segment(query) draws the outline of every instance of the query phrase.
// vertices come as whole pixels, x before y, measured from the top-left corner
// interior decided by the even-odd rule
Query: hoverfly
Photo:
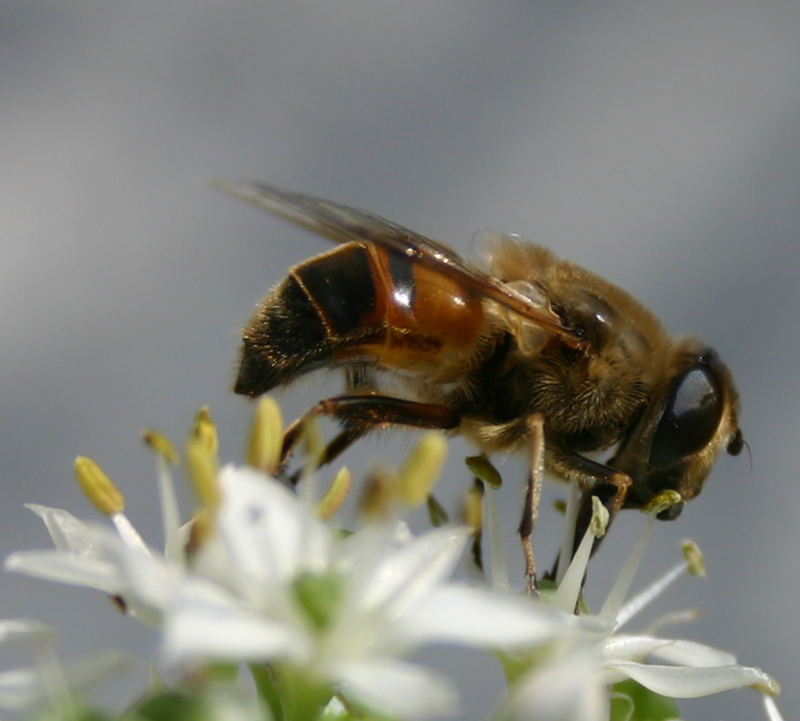
[[[598,496],[613,517],[622,508],[644,508],[663,491],[677,491],[681,501],[658,514],[663,521],[677,518],[685,502],[698,494],[722,447],[735,456],[745,444],[737,422],[738,398],[730,373],[714,351],[691,336],[673,341],[653,314],[619,287],[514,235],[482,234],[483,270],[468,263],[444,245],[369,212],[262,183],[221,183],[218,187],[333,240],[339,245],[292,267],[285,278],[269,292],[245,329],[235,392],[253,398],[318,368],[342,367],[347,370],[348,393],[321,400],[285,433],[282,462],[286,462],[301,432],[304,420],[317,414],[333,417],[342,429],[327,445],[322,461],[328,462],[372,429],[396,425],[441,429],[465,435],[484,453],[526,447],[533,433],[541,438],[544,466],[555,477],[578,483],[583,492],[578,524],[586,528],[592,496]],[[616,447],[607,462],[592,460],[586,453]],[[382,392],[381,372],[387,373],[401,392]],[[531,550],[527,568],[531,585],[536,581]]]

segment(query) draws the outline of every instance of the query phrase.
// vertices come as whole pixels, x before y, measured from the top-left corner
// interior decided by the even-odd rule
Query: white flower
[[[56,549],[15,552],[6,558],[5,569],[48,580],[96,589],[114,597],[123,604],[128,612],[148,625],[160,626],[163,607],[171,594],[174,585],[185,574],[182,565],[165,559],[146,547],[140,539],[133,543],[109,529],[96,524],[83,523],[65,510],[27,503],[27,507],[43,519],[54,543]],[[147,577],[147,583],[139,583],[141,576]]]
[[[663,638],[651,633],[631,635],[618,632],[628,621],[690,567],[697,550],[694,544],[685,544],[686,561],[675,566],[627,603],[623,601],[650,537],[656,514],[651,514],[639,539],[633,548],[605,604],[597,615],[581,614],[558,642],[549,646],[550,653],[543,658],[539,656],[526,673],[519,674],[499,715],[503,721],[533,718],[543,721],[602,721],[608,718],[611,686],[628,677],[655,693],[674,698],[693,698],[749,685],[769,695],[779,692],[778,684],[760,669],[738,665],[732,654],[693,641]],[[588,532],[554,595],[540,602],[554,604],[566,613],[574,609],[594,537]],[[646,657],[663,663],[643,663]]]
[[[162,631],[164,659],[179,672],[208,662],[249,663],[263,700],[277,690],[286,721],[315,718],[336,691],[342,700],[385,715],[412,718],[453,712],[457,698],[447,679],[404,658],[422,645],[439,642],[475,647],[496,653],[504,662],[511,689],[496,717],[499,721],[525,719],[594,721],[608,719],[612,685],[629,678],[654,692],[677,698],[693,697],[747,685],[762,690],[769,721],[780,721],[780,714],[768,695],[777,693],[777,682],[758,669],[740,666],[731,654],[691,641],[660,637],[655,627],[640,635],[620,632],[631,619],[686,570],[689,562],[681,563],[626,603],[625,599],[653,529],[652,514],[599,613],[574,615],[594,538],[600,532],[596,518],[569,566],[560,567],[557,591],[536,599],[511,595],[492,490],[485,494],[491,590],[448,581],[471,530],[445,526],[416,537],[400,522],[371,525],[346,536],[321,521],[314,512],[310,490],[302,499],[262,471],[230,466],[217,470],[215,432],[205,411],[198,414],[188,453],[197,495],[202,504],[189,546],[187,527],[181,527],[165,453],[159,453],[159,475],[165,543],[163,554],[149,548],[122,513],[123,499],[105,475],[90,459],[77,459],[76,470],[89,498],[110,518],[116,530],[82,522],[64,510],[28,505],[45,523],[55,546],[54,550],[17,552],[6,560],[6,568],[42,578],[93,588],[114,596],[129,613]],[[5,687],[22,694],[35,683],[35,672],[0,675],[0,703]],[[567,528],[573,528],[577,494],[568,503]],[[565,535],[561,557],[569,556],[574,542]],[[265,693],[274,676],[280,685]],[[14,638],[15,627],[7,626],[6,637]],[[19,627],[30,636],[38,627]]]
[[[213,659],[282,662],[320,683],[334,686],[354,700],[386,713],[410,716],[437,714],[453,709],[455,698],[448,684],[433,672],[400,659],[421,644],[440,641],[481,646],[533,646],[560,633],[559,615],[545,608],[535,612],[522,600],[446,582],[461,553],[469,532],[466,528],[440,528],[413,539],[403,525],[368,527],[342,539],[312,515],[305,503],[260,472],[228,466],[220,474],[223,502],[217,516],[216,536],[199,552],[195,574],[180,586],[174,603],[166,610],[165,654],[174,663]]]
[[[129,663],[129,659],[118,653],[103,653],[72,664],[65,670],[61,668],[52,647],[56,635],[54,629],[38,621],[27,619],[0,619],[0,644],[11,645],[25,644],[31,647],[35,662],[34,666],[16,668],[0,672],[0,708],[14,712],[29,712],[50,702],[53,708],[72,708],[71,691],[86,687],[120,670]]]
[[[177,667],[206,661],[269,662],[303,677],[305,683],[340,691],[348,698],[385,713],[415,718],[452,711],[457,699],[449,683],[436,673],[402,658],[423,644],[441,642],[491,648],[532,647],[560,634],[569,619],[553,609],[535,608],[521,598],[447,582],[470,532],[467,528],[444,527],[414,538],[402,523],[368,526],[345,538],[315,517],[311,505],[259,470],[225,466],[216,477],[222,501],[213,513],[212,530],[189,560],[173,540],[163,555],[148,547],[118,510],[111,516],[117,531],[80,521],[66,511],[35,505],[28,506],[44,520],[56,548],[52,550],[18,552],[5,561],[8,569],[51,580],[98,589],[117,598],[133,616],[162,629],[165,660]],[[177,515],[171,514],[173,528],[164,531],[167,538],[177,538]]]
[[[157,627],[161,624],[163,607],[171,595],[173,586],[184,576],[186,563],[185,550],[189,529],[180,525],[172,478],[163,454],[158,452],[158,476],[165,547],[163,555],[149,548],[122,511],[123,501],[122,496],[104,472],[90,458],[78,457],[75,462],[76,475],[89,500],[111,519],[115,531],[96,523],[84,523],[67,511],[38,504],[25,504],[44,522],[55,548],[48,550],[21,551],[10,555],[5,562],[5,569],[48,580],[96,589],[112,596],[131,615],[149,625]],[[145,576],[147,583],[139,582]]]

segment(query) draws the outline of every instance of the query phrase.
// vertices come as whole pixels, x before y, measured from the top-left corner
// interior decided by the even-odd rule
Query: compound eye
[[[651,448],[650,464],[653,469],[666,469],[676,466],[687,456],[699,450],[709,442],[719,426],[723,410],[723,399],[719,382],[710,368],[701,362],[692,366],[673,382],[663,414],[656,428]]]

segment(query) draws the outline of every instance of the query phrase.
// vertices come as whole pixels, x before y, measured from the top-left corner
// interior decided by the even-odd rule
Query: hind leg
[[[457,427],[460,423],[460,415],[451,408],[445,405],[424,403],[375,394],[337,396],[322,400],[289,426],[284,435],[279,470],[284,468],[301,437],[307,423],[314,418],[324,416],[333,418],[341,422],[345,428],[325,447],[320,462],[320,466],[331,462],[355,441],[373,429],[395,425],[423,428],[449,430]]]

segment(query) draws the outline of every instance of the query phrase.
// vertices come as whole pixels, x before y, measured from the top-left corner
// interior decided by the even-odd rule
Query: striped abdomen
[[[269,294],[244,331],[244,344],[235,392],[254,397],[315,368],[367,361],[388,369],[410,371],[436,383],[453,380],[462,372],[479,338],[487,331],[480,297],[466,291],[449,278],[404,256],[389,253],[371,244],[349,242],[294,266],[284,280]]]

